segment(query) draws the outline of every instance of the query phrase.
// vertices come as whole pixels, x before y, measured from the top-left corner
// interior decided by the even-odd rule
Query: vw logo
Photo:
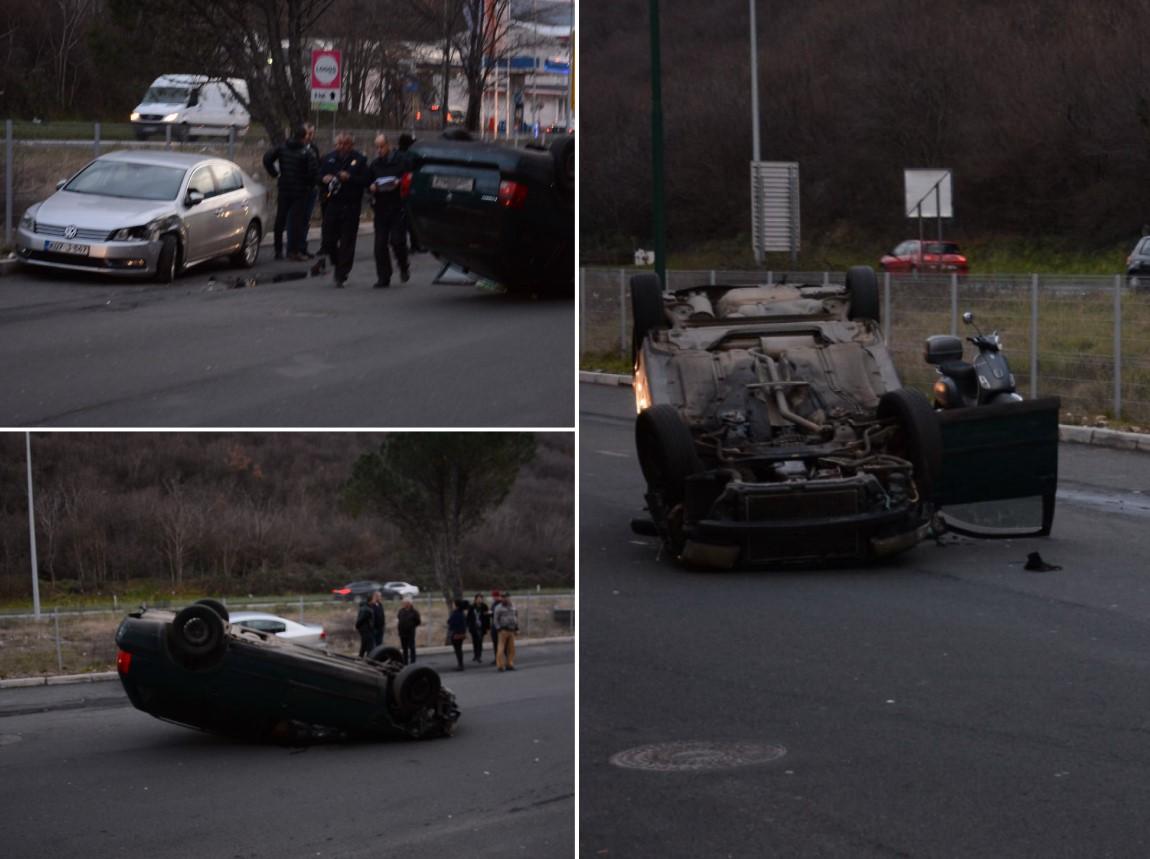
[[[78,232],[78,228],[74,225],[69,225],[64,231],[64,237],[70,239],[75,238]]]

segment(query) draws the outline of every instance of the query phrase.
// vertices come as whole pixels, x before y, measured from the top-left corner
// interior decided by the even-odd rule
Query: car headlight
[[[19,225],[22,228],[34,232],[36,223],[34,213],[34,208],[30,208],[25,211],[20,220]]]
[[[179,115],[178,113],[172,113],[163,117],[162,121],[167,122],[174,122],[178,119]]]
[[[138,121],[140,118],[140,112],[133,111],[130,115],[130,121]]]
[[[112,233],[109,239],[113,241],[152,241],[157,238],[160,230],[168,220],[167,215],[153,220],[146,225],[122,228]]]

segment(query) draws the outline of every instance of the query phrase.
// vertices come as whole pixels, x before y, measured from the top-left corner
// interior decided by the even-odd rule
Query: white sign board
[[[905,209],[907,218],[953,218],[952,191],[952,178],[950,169],[904,169],[905,191]]]
[[[766,252],[798,252],[800,248],[799,193],[799,164],[794,162],[751,162],[751,188],[753,248],[757,260]]]

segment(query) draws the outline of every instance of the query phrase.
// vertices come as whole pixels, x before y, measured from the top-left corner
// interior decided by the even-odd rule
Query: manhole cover
[[[21,735],[10,735],[0,734],[0,746],[10,745],[18,742],[22,740]]]
[[[617,753],[609,759],[609,763],[620,767],[659,772],[694,772],[716,770],[764,764],[774,761],[786,754],[786,749],[778,745],[744,742],[696,741],[645,745]]]

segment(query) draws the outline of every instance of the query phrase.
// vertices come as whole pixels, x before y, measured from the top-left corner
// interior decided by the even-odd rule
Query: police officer
[[[381,133],[374,138],[378,155],[369,166],[371,181],[368,188],[374,212],[374,252],[377,274],[376,289],[390,286],[392,269],[388,244],[394,253],[399,267],[401,281],[407,283],[410,278],[403,204],[400,193],[400,182],[406,167],[406,159],[402,152],[392,149],[385,134]]]
[[[410,172],[414,170],[415,159],[414,154],[409,151],[411,147],[415,142],[415,138],[410,133],[402,132],[398,140],[398,147],[405,160],[404,170]],[[423,253],[423,249],[419,244],[415,235],[409,212],[405,208],[403,214],[405,228],[410,239],[410,253]]]
[[[314,187],[318,177],[318,160],[306,143],[307,129],[302,125],[294,129],[290,140],[266,153],[263,159],[263,165],[268,174],[277,180],[277,208],[273,231],[275,259],[283,259],[283,236],[286,226],[288,255],[291,260],[303,260],[306,247],[300,240],[301,231],[307,230],[304,220],[307,216],[307,200]]]
[[[342,132],[336,136],[336,149],[323,158],[320,167],[320,186],[326,200],[323,218],[323,248],[330,256],[334,269],[335,286],[342,289],[353,265],[364,187],[370,181],[366,156],[354,149],[354,138],[349,132]]]

